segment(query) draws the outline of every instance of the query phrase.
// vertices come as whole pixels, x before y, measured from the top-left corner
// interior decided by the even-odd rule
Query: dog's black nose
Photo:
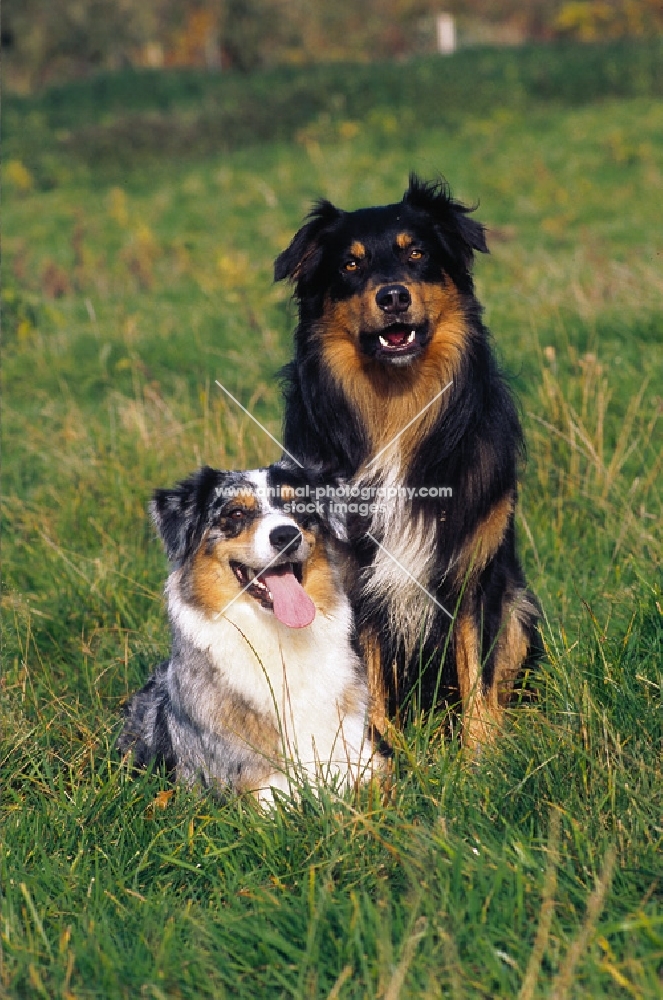
[[[411,296],[409,291],[404,285],[398,284],[381,287],[376,294],[376,302],[379,308],[388,313],[398,313],[407,311],[411,304]]]
[[[274,549],[281,551],[287,547],[289,552],[294,552],[299,546],[301,539],[301,534],[297,527],[290,525],[281,525],[271,530],[269,537],[270,542]],[[296,536],[300,536],[298,541],[295,543]]]

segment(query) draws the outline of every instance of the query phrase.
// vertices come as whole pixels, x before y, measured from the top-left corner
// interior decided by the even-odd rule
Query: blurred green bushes
[[[72,176],[114,180],[136,166],[215,154],[259,142],[299,140],[302,144],[333,138],[336,131],[364,121],[382,129],[388,142],[405,141],[426,127],[456,129],[470,117],[484,115],[501,106],[517,113],[544,102],[574,106],[605,97],[660,96],[663,92],[663,37],[645,41],[625,40],[605,45],[562,43],[497,50],[489,49],[462,50],[447,58],[427,57],[403,63],[361,64],[318,64],[307,68],[284,66],[247,76],[239,73],[213,74],[190,70],[154,71],[129,69],[59,86],[27,99],[7,94],[4,103],[5,158],[23,166],[39,189],[55,186]]]
[[[650,37],[663,32],[663,10],[659,0],[443,0],[336,0],[332,3],[311,4],[308,0],[145,0],[141,4],[128,0],[4,0],[2,39],[6,54],[4,74],[8,86],[27,92],[55,83],[128,67],[224,69],[250,72],[280,65],[336,61],[372,61],[433,53],[436,46],[435,19],[442,9],[455,14],[459,43],[463,45],[569,39],[597,41],[631,37]]]

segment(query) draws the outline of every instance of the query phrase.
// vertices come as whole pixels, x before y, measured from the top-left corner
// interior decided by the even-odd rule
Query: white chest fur
[[[222,696],[224,691],[241,698],[256,711],[274,721],[282,738],[284,754],[313,777],[323,773],[344,773],[368,760],[371,751],[365,740],[365,724],[368,700],[357,657],[350,643],[351,613],[347,599],[341,595],[331,614],[325,616],[319,611],[311,625],[301,629],[290,629],[247,595],[238,599],[219,618],[207,615],[183,601],[178,592],[177,575],[173,574],[167,587],[170,616],[185,640],[205,654],[216,673],[215,683]]]
[[[421,515],[417,517],[412,514],[412,502],[402,485],[401,458],[398,447],[394,446],[387,451],[381,459],[357,477],[358,484],[376,487],[384,492],[372,520],[370,532],[378,546],[364,585],[371,600],[377,595],[386,605],[389,610],[391,634],[401,637],[407,661],[411,658],[420,643],[425,640],[429,631],[435,608],[428,594],[435,565],[435,525]]]

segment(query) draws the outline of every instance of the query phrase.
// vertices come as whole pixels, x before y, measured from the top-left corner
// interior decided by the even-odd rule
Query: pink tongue
[[[290,566],[267,570],[260,576],[272,594],[274,613],[278,620],[292,628],[300,628],[308,626],[314,619],[316,612],[315,606],[295,577]]]

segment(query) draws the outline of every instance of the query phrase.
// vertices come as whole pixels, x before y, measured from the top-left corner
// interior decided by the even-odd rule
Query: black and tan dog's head
[[[324,342],[331,368],[348,366],[348,350],[355,352],[355,362],[368,360],[391,366],[410,366],[421,356],[437,352],[451,357],[461,350],[466,326],[462,298],[473,293],[471,270],[474,251],[487,252],[483,226],[467,217],[470,209],[453,200],[445,183],[425,183],[413,175],[401,203],[344,213],[327,201],[319,202],[285,251],[280,254],[275,263],[275,280],[291,279],[305,322]]]
[[[177,571],[179,597],[207,615],[217,615],[239,598],[275,615],[278,620],[294,629],[311,624],[318,608],[324,611],[334,599],[336,583],[329,565],[325,542],[329,533],[314,503],[306,493],[307,478],[289,466],[279,463],[266,468],[237,472],[204,467],[172,489],[156,489],[150,509],[168,556]]]

